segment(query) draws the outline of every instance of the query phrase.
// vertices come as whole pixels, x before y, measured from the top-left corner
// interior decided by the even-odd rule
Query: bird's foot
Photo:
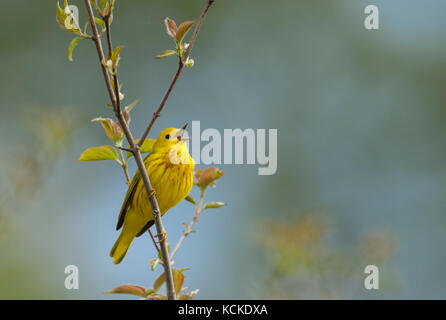
[[[161,233],[154,236],[157,237],[159,239],[159,243],[165,242],[167,238],[167,233],[168,232],[164,231]]]

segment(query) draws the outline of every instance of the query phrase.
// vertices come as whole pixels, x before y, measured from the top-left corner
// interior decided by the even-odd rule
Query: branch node
[[[160,211],[158,209],[154,209],[152,212],[153,215],[156,220],[159,216],[160,218]],[[152,197],[153,197],[153,195],[149,196]]]
[[[128,148],[117,146],[117,148],[123,151],[130,152],[130,153],[134,153],[136,151],[132,150],[134,149]]]

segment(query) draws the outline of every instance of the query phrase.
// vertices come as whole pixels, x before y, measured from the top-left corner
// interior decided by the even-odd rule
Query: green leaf
[[[187,21],[180,24],[176,33],[176,41],[180,43],[188,32],[196,22],[196,20],[192,21]]]
[[[112,62],[114,67],[117,67],[119,63],[120,55],[121,50],[125,47],[121,46],[118,46],[112,51],[110,57],[109,57]]]
[[[97,0],[92,0],[91,2],[93,3],[95,7],[98,14],[101,15],[102,13],[100,8],[97,2]]]
[[[112,119],[108,118],[103,118],[99,117],[91,120],[93,122],[100,122],[106,133],[110,139],[112,141],[118,146],[122,146],[122,142],[125,136],[124,132],[121,126],[118,122],[114,122]]]
[[[161,287],[166,280],[164,271],[155,281],[153,285],[155,292],[157,292]]]
[[[59,2],[57,2],[57,10],[56,19],[58,23],[61,28],[65,29],[64,20],[65,22],[65,15],[64,11],[60,6]]]
[[[135,285],[122,285],[117,287],[110,291],[105,292],[103,293],[110,294],[127,294],[136,295],[141,297],[145,297],[146,295],[146,290],[144,287]]]
[[[108,2],[108,0],[101,0],[100,3],[100,7],[103,9]]]
[[[157,265],[163,262],[158,259],[152,259],[150,262],[150,266],[152,271],[154,271]]]
[[[205,204],[204,209],[207,209],[220,208],[227,205],[225,204],[227,203],[221,202],[213,202]]]
[[[154,146],[156,139],[146,138],[140,149],[141,154],[149,153],[152,152],[153,148],[153,144]],[[127,158],[130,158],[134,155],[130,152],[127,152]],[[139,143],[140,139],[136,139],[135,142],[137,144]],[[129,148],[130,148],[130,146],[126,147]]]
[[[115,148],[111,146],[106,145],[106,146],[93,147],[86,150],[82,153],[78,161],[92,161],[113,160],[118,161],[118,154]]]
[[[67,56],[69,61],[72,62],[73,60],[73,52],[76,47],[80,41],[84,39],[85,38],[79,37],[75,37],[70,43],[68,48],[68,52]]]
[[[152,152],[153,146],[155,143],[155,139],[147,138],[142,145],[140,149],[142,154]],[[139,139],[138,140],[139,142]]]
[[[152,294],[155,293],[155,290],[151,288],[149,288],[148,290],[147,288],[145,295],[147,296]]]
[[[89,26],[89,21],[87,21],[84,26],[83,33],[86,34],[87,32],[88,24]]]
[[[104,21],[97,17],[95,17],[95,20],[94,18],[96,24],[98,24],[101,28],[102,33],[104,30],[105,32],[106,26],[106,25]]]
[[[158,257],[161,262],[162,264],[163,262],[163,257],[161,249],[158,252]],[[170,244],[167,242],[166,241],[167,249],[168,253],[170,253]]]
[[[61,8],[59,2],[57,2],[57,8],[56,19],[60,27],[65,30],[69,32],[79,34],[77,35],[82,35],[82,34],[77,22],[68,7],[68,3],[69,2],[65,1],[65,10]],[[67,23],[69,20],[71,24],[67,25]]]
[[[185,199],[187,201],[195,205],[196,205],[196,201],[195,200],[192,196],[188,195]]]
[[[137,99],[129,105],[125,107],[125,111],[127,112],[131,112],[132,109],[139,103],[140,99]]]
[[[173,50],[167,50],[162,53],[156,56],[157,59],[164,59],[177,54],[177,52]]]
[[[174,283],[175,291],[177,295],[182,291],[182,289],[184,282],[185,278],[183,272],[182,274],[183,269],[177,269],[173,268],[172,270],[172,274],[174,279]]]

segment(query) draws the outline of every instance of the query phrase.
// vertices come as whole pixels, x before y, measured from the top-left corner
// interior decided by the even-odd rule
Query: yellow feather
[[[186,198],[193,186],[193,171],[195,163],[188,151],[187,143],[180,139],[182,136],[182,130],[173,128],[167,128],[162,131],[154,144],[152,152],[143,160],[148,173],[152,186],[155,191],[161,214],[163,215],[170,209]],[[110,254],[115,264],[120,263],[125,255],[134,238],[149,224],[153,224],[153,217],[152,210],[149,199],[142,180],[138,170],[132,180],[123,203],[118,221],[117,229],[124,227]],[[173,161],[170,159],[176,155]]]

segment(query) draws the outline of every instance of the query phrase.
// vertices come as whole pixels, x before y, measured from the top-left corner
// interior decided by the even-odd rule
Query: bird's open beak
[[[179,132],[177,136],[178,141],[186,141],[190,139],[191,138],[183,138],[184,133],[187,128],[189,125],[189,123],[186,123],[184,126]]]

